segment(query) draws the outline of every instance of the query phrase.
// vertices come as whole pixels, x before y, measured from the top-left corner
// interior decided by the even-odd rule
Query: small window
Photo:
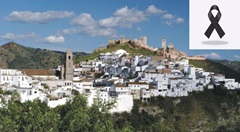
[[[68,56],[69,61],[71,58],[71,56]]]

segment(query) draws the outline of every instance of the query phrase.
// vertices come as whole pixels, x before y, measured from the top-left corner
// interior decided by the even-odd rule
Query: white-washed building
[[[130,90],[130,92],[133,96],[134,99],[140,99],[140,93],[141,89],[149,89],[149,84],[145,82],[128,82],[128,86]]]
[[[24,74],[20,71],[13,69],[0,69],[0,84],[3,84],[7,86],[8,87],[17,86],[15,87],[31,88],[32,86],[31,82],[32,78]]]

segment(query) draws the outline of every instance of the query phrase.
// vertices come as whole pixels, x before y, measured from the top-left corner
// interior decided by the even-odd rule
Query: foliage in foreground
[[[48,107],[47,104],[38,100],[34,100],[33,102],[27,101],[29,102],[21,103],[18,101],[11,100],[6,106],[0,109],[0,129],[2,132],[25,131],[39,131],[37,132],[46,131],[50,131],[54,132],[61,131],[70,131],[68,132],[77,131],[101,131],[99,132],[108,131],[131,131],[132,127],[127,123],[122,129],[118,129],[115,124],[112,117],[108,113],[99,111],[99,107],[96,105],[88,108],[86,99],[82,95],[77,95],[72,102],[69,102],[65,105],[57,107],[53,109]]]
[[[50,131],[54,132],[61,131],[65,131],[69,132],[76,131],[122,131],[126,132],[135,131],[201,131],[199,130],[208,131],[239,131],[240,129],[239,125],[240,121],[240,104],[239,91],[231,91],[227,90],[223,87],[219,87],[213,90],[206,90],[203,92],[193,92],[187,97],[176,98],[162,97],[161,96],[153,98],[147,103],[143,103],[139,100],[134,100],[134,106],[131,113],[120,113],[110,114],[106,112],[108,110],[103,107],[108,107],[108,104],[104,105],[94,105],[88,108],[86,98],[81,95],[76,95],[74,99],[66,104],[55,108],[49,108],[46,103],[37,100],[21,103],[14,98],[0,108],[0,131],[4,132],[15,131]],[[99,110],[100,106],[104,111],[100,112]]]

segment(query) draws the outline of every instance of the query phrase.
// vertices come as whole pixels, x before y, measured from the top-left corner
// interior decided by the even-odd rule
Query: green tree
[[[60,109],[61,116],[60,131],[88,131],[88,129],[91,125],[89,122],[89,116],[87,113],[88,110],[86,98],[85,98],[81,95],[76,95],[72,101],[70,101]]]

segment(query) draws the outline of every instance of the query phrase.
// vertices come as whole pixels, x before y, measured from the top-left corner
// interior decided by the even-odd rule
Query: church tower
[[[166,38],[164,36],[162,39],[162,47],[165,51],[166,49]]]
[[[65,61],[65,69],[64,67],[65,73],[65,80],[69,80],[72,81],[73,79],[73,55],[71,51],[67,50],[66,52]]]

